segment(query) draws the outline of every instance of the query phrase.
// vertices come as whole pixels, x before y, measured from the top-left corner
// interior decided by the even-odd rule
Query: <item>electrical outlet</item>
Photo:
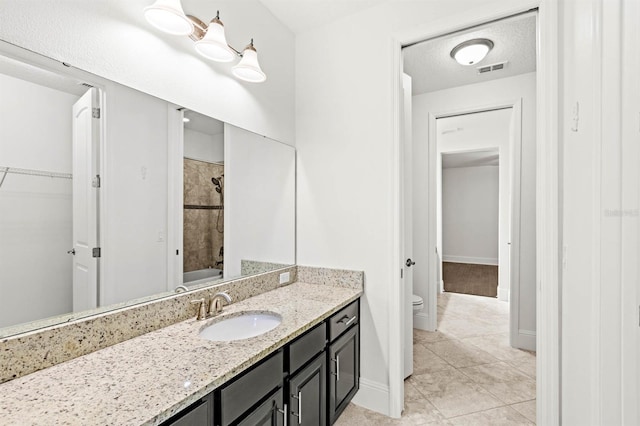
[[[290,272],[284,272],[286,273],[281,273],[279,276],[279,282],[281,285],[284,284],[288,283],[290,280]]]

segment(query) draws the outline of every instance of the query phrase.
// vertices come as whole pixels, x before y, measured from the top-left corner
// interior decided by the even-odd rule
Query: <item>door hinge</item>
[[[401,268],[401,279],[403,279],[403,268]]]
[[[92,108],[92,116],[93,118],[100,119],[101,117],[101,112],[100,108]]]
[[[101,186],[101,179],[100,175],[96,175],[92,180],[92,186],[95,188],[100,188]]]
[[[97,247],[92,249],[92,257],[95,258],[100,258],[101,256],[101,248],[99,247]]]

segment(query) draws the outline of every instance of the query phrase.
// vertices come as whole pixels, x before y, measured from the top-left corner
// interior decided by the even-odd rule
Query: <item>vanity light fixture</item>
[[[479,38],[475,39],[469,40],[459,44],[451,50],[450,56],[460,64],[466,66],[473,65],[483,60],[489,52],[494,46],[494,44],[491,40],[483,38]]]
[[[257,56],[257,52],[253,45],[253,38],[248,46],[246,46],[242,54],[242,58],[239,63],[232,68],[232,72],[236,77],[249,82],[255,82],[257,83],[266,81],[266,76],[260,67]]]
[[[188,35],[195,43],[195,50],[202,56],[210,60],[218,62],[231,62],[237,57],[241,58],[238,64],[233,67],[232,71],[235,76],[244,81],[257,83],[266,81],[266,74],[261,70],[257,57],[257,52],[253,44],[253,38],[243,52],[238,51],[227,43],[224,30],[224,25],[220,19],[218,12],[208,25],[196,17],[189,15],[185,15],[179,0],[156,0],[154,4],[145,8],[145,16],[148,22],[159,30],[175,35]]]
[[[161,31],[174,35],[190,35],[194,30],[193,24],[186,16],[182,8],[180,0],[157,0],[154,4],[145,8],[144,13],[145,17],[149,23]]]

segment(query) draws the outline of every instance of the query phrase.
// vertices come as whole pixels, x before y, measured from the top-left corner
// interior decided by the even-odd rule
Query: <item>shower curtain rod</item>
[[[0,166],[0,173],[3,173],[2,177],[0,180],[0,187],[1,187],[8,173],[9,174],[17,174],[35,176],[48,177],[53,178],[72,179],[72,173],[67,173],[55,172],[39,170],[31,169],[16,168],[4,166]]]

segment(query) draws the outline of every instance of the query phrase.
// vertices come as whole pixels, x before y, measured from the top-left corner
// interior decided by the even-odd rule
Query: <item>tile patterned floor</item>
[[[369,410],[350,404],[336,423],[337,426],[382,425],[535,425],[536,407],[536,364],[535,353],[514,349],[509,346],[508,324],[509,320],[508,303],[491,298],[444,292],[438,299],[438,332],[430,332],[414,329],[414,373],[405,383],[405,409],[401,419],[391,419]]]

